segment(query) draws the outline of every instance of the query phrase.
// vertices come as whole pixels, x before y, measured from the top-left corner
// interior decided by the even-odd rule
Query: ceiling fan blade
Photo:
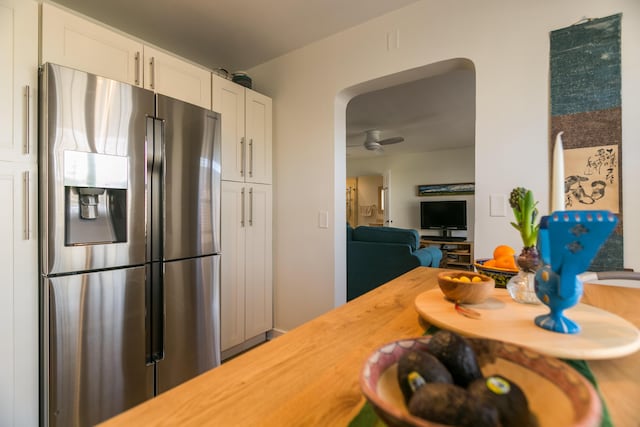
[[[402,137],[391,137],[393,138],[389,138],[382,140],[376,141],[381,145],[387,145],[399,143],[404,141],[404,138]]]

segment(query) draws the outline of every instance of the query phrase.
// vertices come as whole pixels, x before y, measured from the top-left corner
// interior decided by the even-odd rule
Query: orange
[[[495,259],[491,259],[486,261],[483,263],[483,266],[488,267],[496,267],[496,261]]]
[[[513,255],[505,255],[507,256],[502,256],[496,259],[496,262],[495,266],[499,268],[507,269],[516,270],[517,268]]]
[[[493,254],[493,258],[497,260],[502,257],[509,256],[513,257],[514,253],[515,255],[515,250],[511,247],[507,245],[498,245],[494,250]]]

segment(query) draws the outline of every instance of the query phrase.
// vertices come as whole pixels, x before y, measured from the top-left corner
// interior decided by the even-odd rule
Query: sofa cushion
[[[382,227],[361,226],[354,228],[352,235],[352,239],[358,241],[389,243],[397,243],[408,244],[413,251],[419,248],[420,237],[417,231],[413,229],[406,229],[390,227]]]

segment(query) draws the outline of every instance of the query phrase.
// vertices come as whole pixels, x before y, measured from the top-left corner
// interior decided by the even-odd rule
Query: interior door
[[[391,214],[390,203],[391,196],[390,192],[391,182],[390,184],[391,178],[391,171],[387,170],[383,176],[383,196],[384,218],[384,225],[389,227],[393,225],[393,222]]]

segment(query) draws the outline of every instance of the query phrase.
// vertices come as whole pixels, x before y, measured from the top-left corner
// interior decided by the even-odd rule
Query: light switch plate
[[[320,211],[318,215],[318,224],[319,228],[326,229],[329,227],[328,222],[329,222],[328,215],[328,211]]]
[[[495,217],[506,217],[506,195],[502,194],[491,194],[490,197],[490,216]]]

